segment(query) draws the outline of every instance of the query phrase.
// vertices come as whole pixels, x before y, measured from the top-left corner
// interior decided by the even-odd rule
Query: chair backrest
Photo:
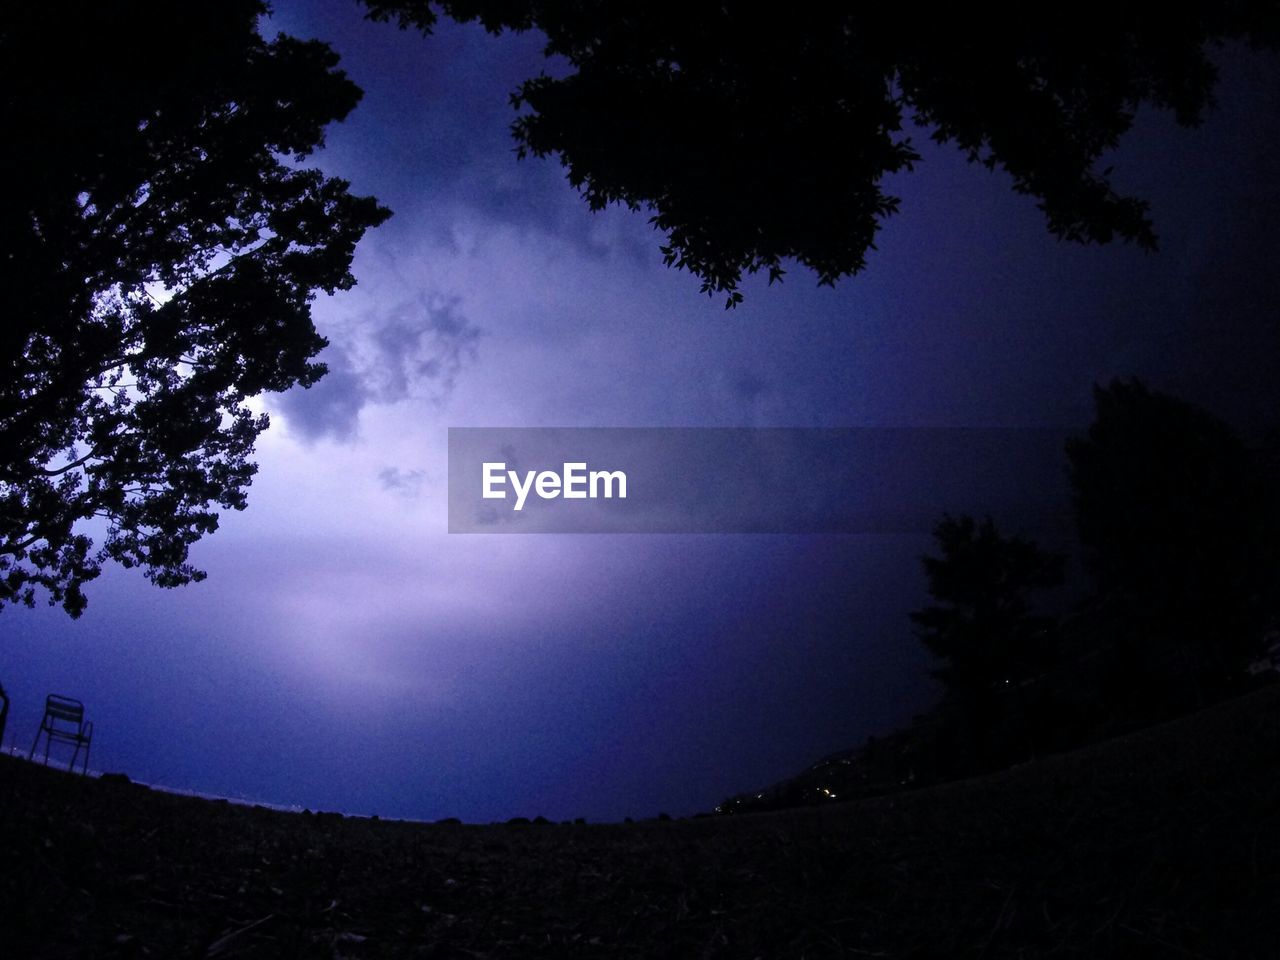
[[[58,721],[64,721],[75,725],[78,729],[83,721],[84,707],[81,701],[75,699],[54,694],[50,694],[46,699],[45,717],[51,724]]]

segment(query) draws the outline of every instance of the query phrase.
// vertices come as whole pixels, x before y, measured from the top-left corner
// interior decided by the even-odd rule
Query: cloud
[[[452,392],[464,363],[476,358],[481,331],[460,313],[459,298],[421,295],[417,300],[399,304],[379,317],[372,313],[366,315],[366,322],[373,333],[370,339],[374,357],[369,371],[377,402],[392,403],[414,395],[423,397],[441,408]]]
[[[273,404],[284,416],[292,432],[310,443],[326,437],[341,442],[349,441],[355,437],[360,411],[370,396],[363,378],[355,368],[349,355],[343,348],[330,345],[318,358],[328,366],[328,372],[315,384],[308,388],[295,387],[276,398]]]
[[[416,497],[426,477],[425,471],[418,469],[403,470],[395,466],[390,466],[381,470],[378,475],[379,482],[384,490],[410,498]]]
[[[768,379],[753,370],[743,368],[732,372],[729,376],[731,391],[745,405],[753,404],[772,389]]]
[[[352,441],[358,436],[360,412],[369,404],[394,404],[409,399],[425,401],[440,410],[448,403],[464,365],[476,359],[482,331],[459,310],[460,298],[423,293],[388,309],[366,311],[358,321],[329,332],[331,343],[318,358],[329,366],[329,372],[310,388],[294,388],[274,399],[273,407],[284,415],[291,431],[309,444],[325,438],[342,443]]]

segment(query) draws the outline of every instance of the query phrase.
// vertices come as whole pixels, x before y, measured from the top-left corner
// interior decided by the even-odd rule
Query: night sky
[[[515,159],[508,93],[544,65],[537,36],[497,38],[443,21],[432,38],[364,21],[355,2],[279,1],[263,28],[331,42],[366,98],[312,161],[396,212],[358,247],[355,289],[315,304],[330,372],[314,389],[261,399],[273,422],[260,443],[250,504],[192,550],[209,580],[166,592],[115,566],[89,587],[90,609],[76,622],[55,607],[3,611],[3,678],[13,702],[5,745],[27,749],[48,691],[82,698],[96,727],[92,767],[168,787],[300,807],[423,819],[590,818],[692,814],[906,722],[938,696],[906,614],[927,600],[918,556],[932,547],[930,536],[446,535],[446,429],[451,426],[952,426],[1085,428],[1091,417],[1093,384],[1131,375],[1217,412],[1251,438],[1280,421],[1277,216],[1280,206],[1280,66],[1234,47],[1221,51],[1220,104],[1194,132],[1147,112],[1113,158],[1117,188],[1149,199],[1162,251],[1068,245],[1050,236],[1032,199],[1014,194],[1007,179],[917,138],[926,161],[895,183],[903,211],[886,223],[865,273],[826,289],[799,268],[774,287],[752,280],[738,310],[699,294],[696,279],[663,267],[647,217],[618,210],[592,215],[553,162]],[[1070,526],[1049,524],[1035,533],[1049,546],[1068,546]]]

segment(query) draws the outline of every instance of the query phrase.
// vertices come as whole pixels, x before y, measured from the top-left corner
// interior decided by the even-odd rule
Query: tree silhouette
[[[1275,495],[1266,470],[1225,423],[1192,404],[1148,389],[1138,380],[1116,381],[1095,391],[1096,417],[1085,436],[1069,440],[1067,449],[1081,544],[1104,605],[1121,624],[1119,662],[1132,672],[1131,682],[1151,690],[1154,680],[1177,683],[1201,696],[1223,691],[1260,648],[1265,627],[1280,605],[1280,534]]]
[[[947,687],[943,710],[961,720],[957,733],[971,756],[953,761],[962,769],[970,764],[980,769],[1012,758],[1013,751],[1035,750],[1023,685],[1048,669],[1054,657],[1053,619],[1033,613],[1029,598],[1032,591],[1062,584],[1064,557],[1043,551],[1029,540],[1001,536],[990,517],[978,523],[970,516],[944,517],[933,530],[941,556],[922,557],[931,595],[938,602],[911,614],[919,638],[943,663],[934,673]]]
[[[189,545],[218,526],[217,508],[243,508],[254,465],[248,458],[267,421],[247,406],[253,396],[315,381],[325,369],[310,360],[325,343],[312,326],[310,303],[316,293],[351,287],[350,261],[361,234],[390,215],[372,199],[352,196],[346,182],[296,164],[322,142],[324,126],[348,114],[360,97],[326,45],[282,36],[267,42],[255,27],[266,6],[257,0],[182,5],[153,0],[79,1],[54,5],[10,4],[0,18],[0,127],[5,133],[0,221],[0,280],[7,304],[0,345],[0,603],[33,602],[39,588],[74,617],[86,606],[82,587],[108,559],[139,568],[157,585],[175,586],[204,576],[187,562]],[[96,552],[82,522],[93,518],[106,531]]]
[[[526,111],[513,124],[520,154],[556,155],[593,211],[614,203],[653,210],[652,224],[666,235],[664,260],[701,278],[703,292],[727,294],[729,306],[738,302],[741,276],[763,270],[778,279],[788,258],[813,269],[824,285],[861,270],[881,222],[900,202],[882,188],[883,176],[910,169],[920,159],[903,124],[914,120],[936,141],[955,143],[971,160],[1008,171],[1016,190],[1035,197],[1053,234],[1079,242],[1105,242],[1117,237],[1153,248],[1157,240],[1143,201],[1118,194],[1098,162],[1128,129],[1141,103],[1172,110],[1180,124],[1196,124],[1209,101],[1216,74],[1205,48],[1229,37],[1276,47],[1280,20],[1273,0],[1154,6],[1136,3],[1034,5],[1016,11],[958,6],[796,4],[783,8],[746,4],[460,0],[362,0],[374,18],[431,30],[440,12],[460,21],[478,21],[490,31],[541,29],[556,73],[525,80],[511,99]]]
[[[990,517],[979,523],[969,516],[945,517],[935,526],[934,535],[941,555],[922,557],[929,584],[929,594],[938,602],[911,614],[921,640],[944,663],[935,673],[953,693],[969,696],[1028,679],[1044,668],[1051,653],[1047,635],[1053,619],[1033,614],[1028,595],[1035,590],[1062,584],[1064,557],[1043,551],[1031,541],[1001,536]]]

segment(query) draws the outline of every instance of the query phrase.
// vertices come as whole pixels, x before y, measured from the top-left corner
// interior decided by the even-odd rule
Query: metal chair
[[[74,744],[75,748],[69,767],[72,772],[82,746],[85,750],[81,773],[86,775],[93,730],[93,723],[84,721],[84,706],[79,700],[50,693],[46,699],[45,711],[28,759],[33,759],[41,734],[46,736],[44,763],[48,764],[50,746],[54,740]]]

